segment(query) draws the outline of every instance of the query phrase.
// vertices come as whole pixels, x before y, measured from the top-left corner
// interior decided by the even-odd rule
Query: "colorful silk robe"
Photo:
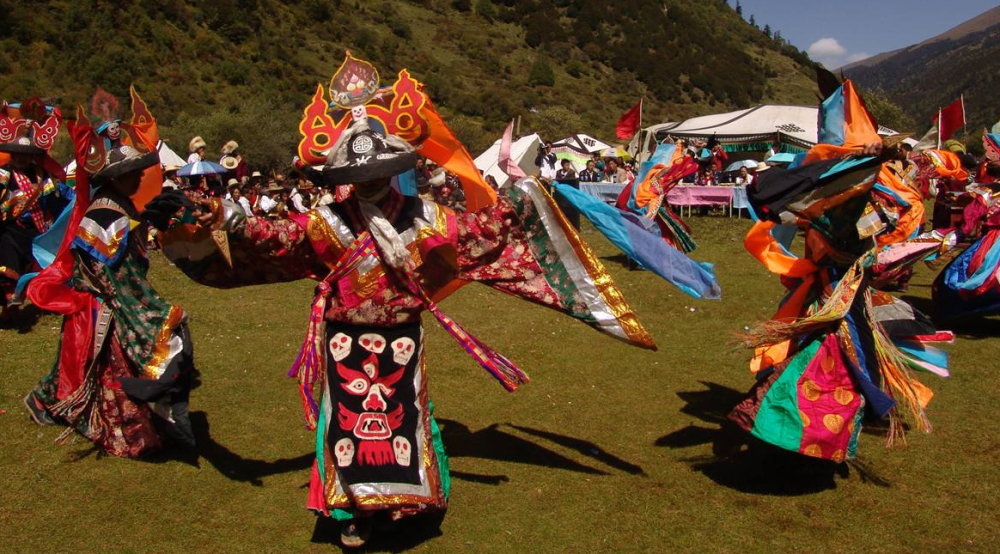
[[[429,308],[456,338],[469,337],[464,331],[458,332],[433,304],[460,283],[478,281],[499,290],[563,312],[617,338],[647,348],[656,347],[597,258],[579,238],[545,191],[529,178],[505,189],[497,204],[473,213],[460,214],[437,204],[392,192],[375,207],[394,228],[411,269],[403,276],[383,259],[382,247],[371,243],[365,214],[373,211],[353,198],[316,209],[300,218],[279,220],[245,219],[235,205],[216,204],[217,225],[228,232],[229,265],[204,230],[178,229],[164,234],[164,251],[188,276],[210,286],[229,287],[306,278],[322,279],[314,309],[323,324],[309,329],[320,346],[322,399],[316,408],[317,458],[312,474],[308,506],[317,512],[344,519],[358,512],[390,510],[395,517],[447,507],[447,462],[430,412],[421,314]],[[307,385],[302,395],[309,414],[314,399]],[[482,343],[465,341],[462,345],[475,355]]]
[[[881,250],[893,239],[877,240],[898,230],[906,237],[913,220],[892,219],[886,195],[892,191],[880,182],[891,176],[872,158],[819,162],[794,170],[770,169],[750,196],[755,211],[768,219],[758,222],[746,237],[745,248],[779,277],[789,290],[773,318],[750,333],[746,345],[757,348],[751,366],[759,381],[728,417],[754,436],[772,444],[808,456],[840,461],[855,456],[862,421],[866,415],[874,419],[890,418],[890,445],[902,436],[904,419],[920,430],[931,430],[924,411],[933,393],[911,375],[916,370],[948,376],[946,355],[927,343],[952,340],[952,334],[935,330],[928,321],[904,302],[871,287],[879,271],[889,271],[927,255],[938,245],[917,243],[915,253],[906,250],[913,245],[898,242],[905,250]],[[777,243],[770,231],[778,221],[795,222],[805,230],[805,256],[798,259]]]
[[[1000,196],[994,187],[982,187],[974,192],[974,201],[964,209],[962,231],[965,236],[981,236],[947,266],[935,281],[932,291],[937,315],[944,320],[973,315],[986,316],[1000,313]]]
[[[172,414],[169,404],[160,410],[164,419],[181,429],[182,439],[193,439],[186,418],[186,393],[192,369],[190,340],[186,328],[186,317],[182,309],[164,300],[147,281],[146,225],[138,222],[130,201],[102,190],[91,204],[81,220],[72,245],[74,261],[70,286],[91,296],[91,309],[80,325],[67,318],[60,342],[60,353],[52,370],[34,390],[33,395],[56,420],[64,422],[113,455],[131,457],[160,448],[162,443],[152,419],[152,403],[175,394],[182,397],[184,413]],[[78,356],[85,358],[81,364],[69,363]]]

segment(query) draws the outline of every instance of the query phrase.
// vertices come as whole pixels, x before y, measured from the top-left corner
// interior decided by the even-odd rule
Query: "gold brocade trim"
[[[447,208],[434,204],[435,212],[435,218],[434,227],[437,232],[446,237],[448,236],[448,213]]]
[[[163,370],[162,365],[169,355],[170,349],[169,343],[171,338],[173,329],[181,322],[184,316],[184,311],[178,306],[172,305],[157,335],[153,349],[153,355],[143,368],[143,373],[146,378],[155,379],[159,378],[162,374]]]
[[[335,232],[324,217],[317,210],[312,210],[307,213],[309,219],[306,228],[307,235],[312,242],[324,242],[332,246],[331,255],[324,257],[323,262],[328,268],[332,269],[335,265],[337,261],[344,253],[345,247]]]
[[[554,215],[581,263],[594,283],[602,299],[607,305],[631,342],[652,349],[656,349],[656,344],[651,336],[641,323],[605,268],[589,248],[579,237],[576,231],[566,218],[564,213],[559,209],[554,200],[541,184],[535,178],[535,182],[546,201],[550,210]]]
[[[358,269],[353,270],[350,275],[352,290],[356,295],[362,298],[369,298],[377,292],[378,288],[379,278],[385,274],[383,267],[380,264],[363,273]]]
[[[117,252],[125,235],[126,229],[123,229],[107,240],[107,242],[82,226],[78,228],[77,236],[96,249],[105,257],[110,258]]]

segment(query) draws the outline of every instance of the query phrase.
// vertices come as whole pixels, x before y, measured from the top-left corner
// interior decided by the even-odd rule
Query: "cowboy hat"
[[[233,140],[230,140],[223,145],[220,151],[223,155],[229,155],[233,153],[239,146],[237,142]]]
[[[199,136],[195,136],[189,143],[189,152],[196,152],[200,148],[205,148],[207,145],[203,138]]]
[[[227,183],[227,189],[230,188],[237,187],[240,185],[239,181],[235,178],[230,178]]]
[[[227,155],[220,160],[220,164],[226,169],[231,171],[236,169],[239,165],[239,161],[235,157]]]

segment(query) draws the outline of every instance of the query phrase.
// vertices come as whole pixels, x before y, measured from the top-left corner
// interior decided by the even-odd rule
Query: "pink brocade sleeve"
[[[308,239],[307,223],[292,218],[274,219],[252,217],[237,221],[226,234],[228,244],[221,247],[208,231],[200,228],[175,230],[164,233],[164,253],[189,277],[202,284],[219,288],[225,288],[290,281],[307,278],[318,279],[328,272]],[[222,252],[227,245],[232,262],[231,268]]]

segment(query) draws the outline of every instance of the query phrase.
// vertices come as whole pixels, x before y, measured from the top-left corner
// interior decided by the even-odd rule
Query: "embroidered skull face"
[[[374,333],[367,333],[361,335],[359,338],[359,344],[365,349],[375,354],[380,354],[385,350],[386,344],[385,338],[381,335]]]
[[[393,353],[393,360],[398,364],[404,366],[410,361],[415,351],[415,343],[413,339],[406,337],[400,337],[393,342],[391,346]]]
[[[379,374],[378,360],[373,354],[364,362],[364,372],[351,369],[338,362],[337,367],[338,374],[343,380],[341,386],[348,394],[365,397],[361,405],[364,411],[358,414],[347,409],[343,404],[339,405],[338,419],[342,430],[351,432],[360,440],[387,440],[402,422],[403,414],[402,404],[389,414],[387,400],[395,394],[395,386],[404,373],[403,367],[384,377]]]
[[[405,438],[401,436],[396,436],[393,440],[393,446],[396,462],[400,465],[406,467],[410,465],[411,456],[412,454],[410,442]]]
[[[352,343],[353,341],[351,337],[343,333],[337,332],[331,339],[329,343],[331,354],[335,361],[339,362],[346,358],[350,352]]]
[[[334,452],[337,462],[338,467],[345,467],[350,465],[353,460],[355,449],[353,441],[348,438],[343,438],[335,443]]]

